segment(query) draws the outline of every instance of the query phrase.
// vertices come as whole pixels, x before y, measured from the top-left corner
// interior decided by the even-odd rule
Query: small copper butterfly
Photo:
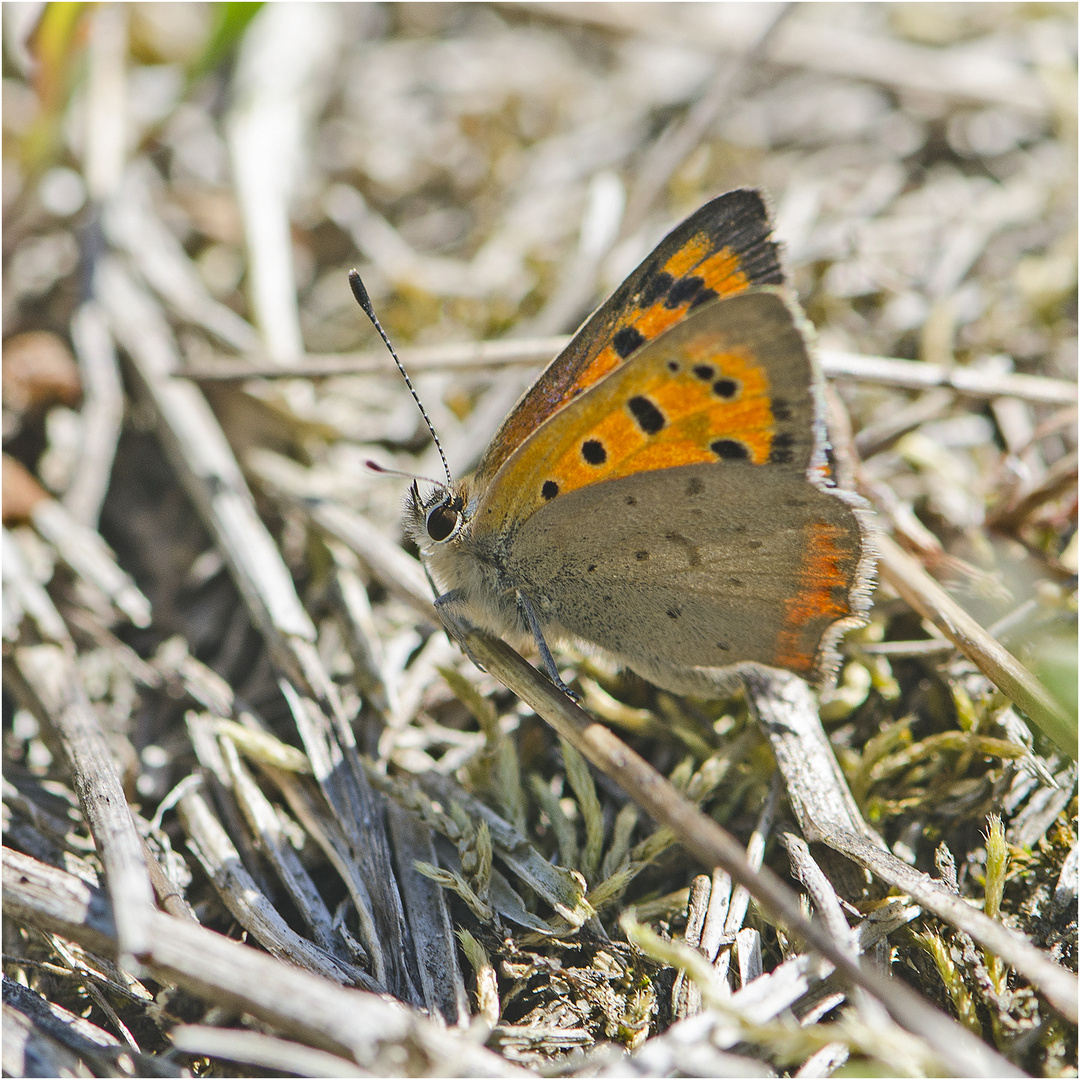
[[[873,567],[865,503],[831,483],[827,464],[821,376],[808,344],[802,316],[783,289],[783,274],[761,194],[737,190],[709,202],[672,231],[583,326],[509,413],[472,474],[422,496],[415,482],[406,500],[405,523],[441,593],[436,602],[445,614],[517,641],[532,638],[551,678],[564,689],[546,641],[571,638],[593,644],[658,686],[680,693],[710,694],[736,685],[741,664],[781,667],[820,682],[836,669],[838,638],[864,619]],[[362,284],[353,272],[353,292],[378,327]]]

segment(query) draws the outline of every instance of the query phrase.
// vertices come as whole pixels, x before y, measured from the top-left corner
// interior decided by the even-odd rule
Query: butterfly
[[[517,643],[532,639],[550,678],[566,691],[548,643],[565,640],[590,643],[661,688],[704,696],[733,689],[746,663],[784,668],[820,683],[835,673],[839,637],[866,619],[873,566],[867,507],[858,496],[834,486],[827,464],[821,376],[808,343],[805,321],[787,292],[764,201],[756,190],[735,190],[706,204],[675,228],[589,319],[509,413],[471,475],[422,495],[415,481],[406,497],[405,524],[437,586],[443,618],[479,626]]]

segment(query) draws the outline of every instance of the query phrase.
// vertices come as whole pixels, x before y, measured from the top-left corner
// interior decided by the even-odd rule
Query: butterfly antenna
[[[368,293],[357,270],[353,269],[349,273],[349,282],[354,297],[379,334],[394,360],[430,432],[442,462],[446,476],[446,488],[452,487],[452,476],[445,453],[431,421],[416,391],[406,370],[395,351],[375,312]]]

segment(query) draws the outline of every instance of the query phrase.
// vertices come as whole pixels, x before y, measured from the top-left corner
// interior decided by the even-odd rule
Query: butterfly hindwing
[[[730,470],[710,465],[689,465],[578,489],[533,515],[517,534],[506,569],[535,603],[547,625],[573,637],[602,642],[608,651],[659,685],[685,690],[689,669],[714,669],[749,661],[784,667],[811,678],[826,673],[836,659],[830,645],[866,606],[868,557],[855,509],[833,491],[816,487],[787,469],[758,472],[744,465]]]
[[[709,202],[669,234],[580,329],[565,350],[548,367],[504,421],[485,454],[476,473],[478,485],[484,487],[538,425],[609,374],[660,333],[682,321],[703,304],[719,297],[733,295],[759,285],[780,285],[783,281],[776,244],[772,242],[766,208],[759,192],[738,189]]]

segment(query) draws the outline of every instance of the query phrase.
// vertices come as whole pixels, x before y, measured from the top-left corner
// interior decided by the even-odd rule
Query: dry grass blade
[[[64,505],[75,520],[91,528],[96,527],[108,487],[123,418],[123,389],[115,350],[103,313],[97,304],[89,301],[79,309],[72,321],[71,332],[73,347],[79,363],[84,393],[84,424],[86,433],[80,467],[64,496]]]
[[[180,1025],[169,1034],[175,1049],[196,1057],[215,1058],[276,1071],[287,1071],[290,1075],[312,1077],[368,1077],[374,1074],[343,1057],[253,1031],[245,1031],[198,1025]]]
[[[988,917],[939,883],[911,867],[890,853],[874,846],[861,837],[838,830],[831,830],[821,837],[825,843],[862,865],[952,925],[964,931],[994,954],[1025,975],[1047,998],[1056,1010],[1072,1023],[1076,1022],[1078,1010],[1076,981],[1067,970],[1056,965],[1022,936],[1011,931],[1001,923]]]
[[[103,1029],[51,1002],[14,980],[5,979],[3,983],[4,1035],[2,1052],[4,1072],[12,1076],[24,1076],[50,1068],[53,1075],[78,1074],[86,1061],[94,1062],[95,1075],[120,1077],[138,1075],[149,1077],[185,1076],[186,1072],[182,1067],[124,1045]]]
[[[183,986],[188,992],[212,1002],[243,1010],[308,1044],[351,1059],[376,1074],[397,1074],[400,1051],[417,1054],[423,1064],[417,1071],[450,1076],[528,1076],[494,1054],[381,997],[338,986],[204,929],[155,912],[152,917],[146,963],[157,979]],[[115,931],[104,894],[70,875],[4,848],[4,914],[87,945],[107,955],[116,951]]]
[[[37,624],[44,641],[38,645],[22,645],[4,659],[5,675],[25,705],[52,727],[66,757],[83,812],[94,836],[110,887],[123,958],[134,966],[149,948],[149,919],[153,909],[153,897],[145,860],[143,842],[135,828],[114,758],[92,707],[76,662],[73,645],[48,595],[19,568],[20,559],[14,544],[5,543],[5,579],[17,575],[21,580],[20,590],[32,594],[35,609],[47,615]]]
[[[198,791],[188,790],[178,804],[191,847],[231,913],[272,955],[341,984],[352,982],[348,971],[321,949],[294,932],[280,916],[273,905],[244,868],[238,852]]]
[[[1075,724],[1032,674],[989,634],[934,581],[921,565],[889,538],[882,536],[880,540],[880,574],[923,617],[928,619],[1052,739],[1066,754],[1075,754],[1077,732]]]
[[[453,927],[444,890],[416,870],[416,861],[421,860],[434,865],[437,859],[430,831],[425,824],[391,804],[387,810],[390,830],[394,845],[397,873],[406,915],[416,950],[424,1002],[430,1013],[442,1017],[448,1026],[466,1027],[470,1016],[466,988],[455,946]]]

